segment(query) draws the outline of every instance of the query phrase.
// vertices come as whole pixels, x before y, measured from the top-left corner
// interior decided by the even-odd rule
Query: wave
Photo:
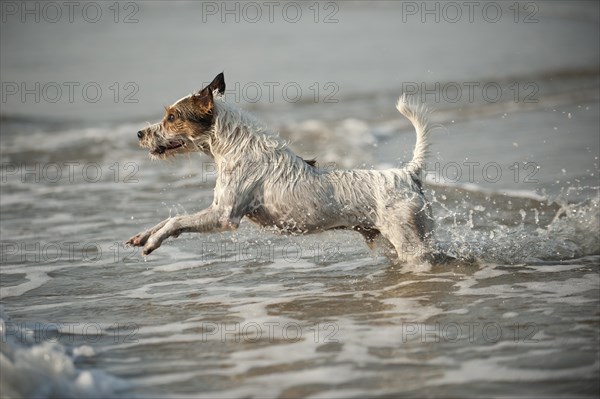
[[[72,348],[67,348],[59,343],[46,341],[37,344],[33,342],[36,332],[12,322],[0,306],[0,367],[2,371],[2,378],[0,382],[0,398],[110,398],[117,397],[117,391],[123,389],[129,385],[124,381],[99,370],[89,369],[82,369],[77,366],[80,360],[93,357],[95,353],[92,347],[85,345]]]

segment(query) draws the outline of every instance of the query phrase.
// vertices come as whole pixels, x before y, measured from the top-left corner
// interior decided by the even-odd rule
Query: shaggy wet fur
[[[404,167],[385,170],[341,170],[325,171],[316,167],[314,161],[306,161],[294,153],[280,137],[250,115],[222,99],[225,87],[223,74],[219,74],[212,83],[199,92],[187,96],[168,107],[162,121],[138,132],[141,147],[149,148],[151,156],[161,159],[180,153],[201,151],[214,158],[218,174],[212,205],[200,213],[169,218],[153,227],[130,238],[126,243],[135,246],[143,246],[143,254],[147,255],[158,248],[165,239],[178,236],[184,232],[216,232],[236,229],[244,217],[262,226],[273,228],[284,233],[299,234],[314,233],[332,229],[350,229],[359,232],[371,247],[376,238],[383,238],[393,245],[401,262],[433,257],[428,249],[432,240],[433,222],[430,207],[423,194],[419,175],[427,153],[429,132],[433,129],[426,119],[426,110],[402,95],[396,107],[415,127],[417,138],[412,161]]]

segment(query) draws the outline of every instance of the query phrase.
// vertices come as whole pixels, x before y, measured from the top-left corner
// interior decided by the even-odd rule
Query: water
[[[2,193],[0,206],[2,257],[0,276],[2,397],[365,397],[598,396],[600,259],[598,195],[599,101],[598,5],[594,3],[538,3],[537,24],[514,23],[511,16],[496,23],[426,23],[401,17],[401,3],[339,3],[337,24],[273,22],[222,24],[218,18],[199,24],[199,5],[187,3],[175,9],[163,2],[141,3],[136,24],[68,22],[29,24],[10,19],[2,24],[2,82],[96,82],[104,89],[101,101],[21,101],[10,96],[2,104],[1,131]],[[161,106],[177,99],[224,69],[230,90],[227,97],[277,128],[301,156],[317,159],[322,167],[390,167],[410,158],[415,134],[393,107],[401,91],[414,83],[447,89],[438,97],[417,93],[436,111],[432,119],[446,126],[433,134],[434,147],[425,174],[427,195],[433,203],[437,238],[448,252],[478,260],[447,265],[395,264],[382,254],[370,252],[357,233],[337,231],[298,237],[274,235],[245,222],[233,233],[182,236],[168,242],[146,259],[120,242],[170,215],[198,212],[210,204],[215,179],[209,159],[198,154],[164,163],[152,161],[137,147],[135,131],[161,115]],[[296,83],[304,90],[300,102],[286,102],[280,92],[251,103],[247,83]],[[474,97],[451,101],[453,88],[464,90],[473,82],[498,85],[504,95],[494,102],[477,90]],[[114,101],[109,85],[135,82],[137,103]],[[190,54],[184,63],[172,54]],[[324,102],[326,94],[334,93],[335,102]],[[321,89],[316,104],[314,87]]]

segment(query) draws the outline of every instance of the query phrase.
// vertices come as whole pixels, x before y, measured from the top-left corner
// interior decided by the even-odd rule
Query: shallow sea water
[[[534,27],[574,54],[567,69],[560,59],[515,60],[508,73],[479,76],[477,80],[538,85],[537,102],[490,101],[430,102],[434,121],[446,126],[435,132],[425,188],[434,210],[438,244],[449,253],[471,260],[442,265],[395,263],[379,251],[371,252],[357,233],[337,231],[308,236],[281,236],[245,222],[233,233],[182,236],[168,241],[147,259],[121,243],[131,235],[171,215],[197,212],[211,203],[214,180],[210,159],[199,154],[163,163],[149,160],[145,151],[137,147],[135,133],[152,114],[144,110],[123,116],[120,105],[114,120],[96,121],[92,112],[80,120],[69,119],[60,107],[52,110],[56,117],[28,116],[26,104],[2,115],[1,249],[0,290],[2,397],[165,397],[174,398],[291,397],[319,398],[472,397],[598,397],[600,364],[600,256],[598,195],[600,100],[597,58],[576,57],[579,49],[568,39],[599,31],[590,5],[577,10],[542,3],[539,26]],[[401,87],[375,79],[372,91],[364,82],[340,86],[339,103],[240,104],[279,130],[301,156],[318,159],[321,166],[385,168],[410,158],[415,133],[393,108]],[[367,12],[385,20],[396,7],[387,3],[374,8],[360,3],[341,8],[348,24]],[[3,71],[16,79],[24,71],[3,60]],[[459,80],[452,68],[427,82]],[[147,9],[147,21],[156,21],[165,5]],[[498,43],[498,50],[510,52],[512,37]],[[483,41],[497,37],[479,25]],[[468,27],[460,25],[453,34],[468,37]],[[145,104],[164,100],[158,89]],[[151,70],[141,72],[140,81],[153,79]],[[462,64],[477,62],[464,50]],[[339,60],[340,83],[348,74]],[[431,35],[451,28],[434,25]],[[136,26],[148,34],[153,24]],[[422,63],[433,65],[424,49]],[[542,55],[552,53],[551,47],[537,51]],[[341,46],[342,38],[327,38]],[[118,69],[106,72],[118,77]]]

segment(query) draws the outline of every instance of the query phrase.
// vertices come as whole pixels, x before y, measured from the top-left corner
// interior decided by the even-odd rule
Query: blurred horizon
[[[98,123],[158,118],[165,106],[210,82],[217,73],[225,71],[228,98],[244,108],[264,110],[290,110],[317,103],[316,114],[344,114],[345,104],[359,97],[376,97],[381,93],[398,96],[404,91],[420,87],[432,93],[422,99],[435,107],[442,107],[448,102],[439,96],[446,87],[458,85],[465,100],[473,89],[479,98],[486,83],[507,83],[502,101],[529,93],[524,89],[519,93],[509,86],[516,81],[527,82],[582,75],[597,78],[600,54],[598,2],[566,2],[522,3],[518,10],[513,3],[479,2],[472,9],[434,2],[420,10],[417,2],[325,2],[315,3],[275,2],[270,6],[257,2],[178,2],[120,2],[118,8],[105,3],[84,3],[70,11],[65,5],[58,10],[34,2],[24,3],[15,10],[4,5],[1,28],[2,118],[31,118]],[[378,110],[368,109],[357,117],[377,116]],[[382,114],[394,109],[392,105],[382,105]],[[361,112],[361,106],[346,113]]]

